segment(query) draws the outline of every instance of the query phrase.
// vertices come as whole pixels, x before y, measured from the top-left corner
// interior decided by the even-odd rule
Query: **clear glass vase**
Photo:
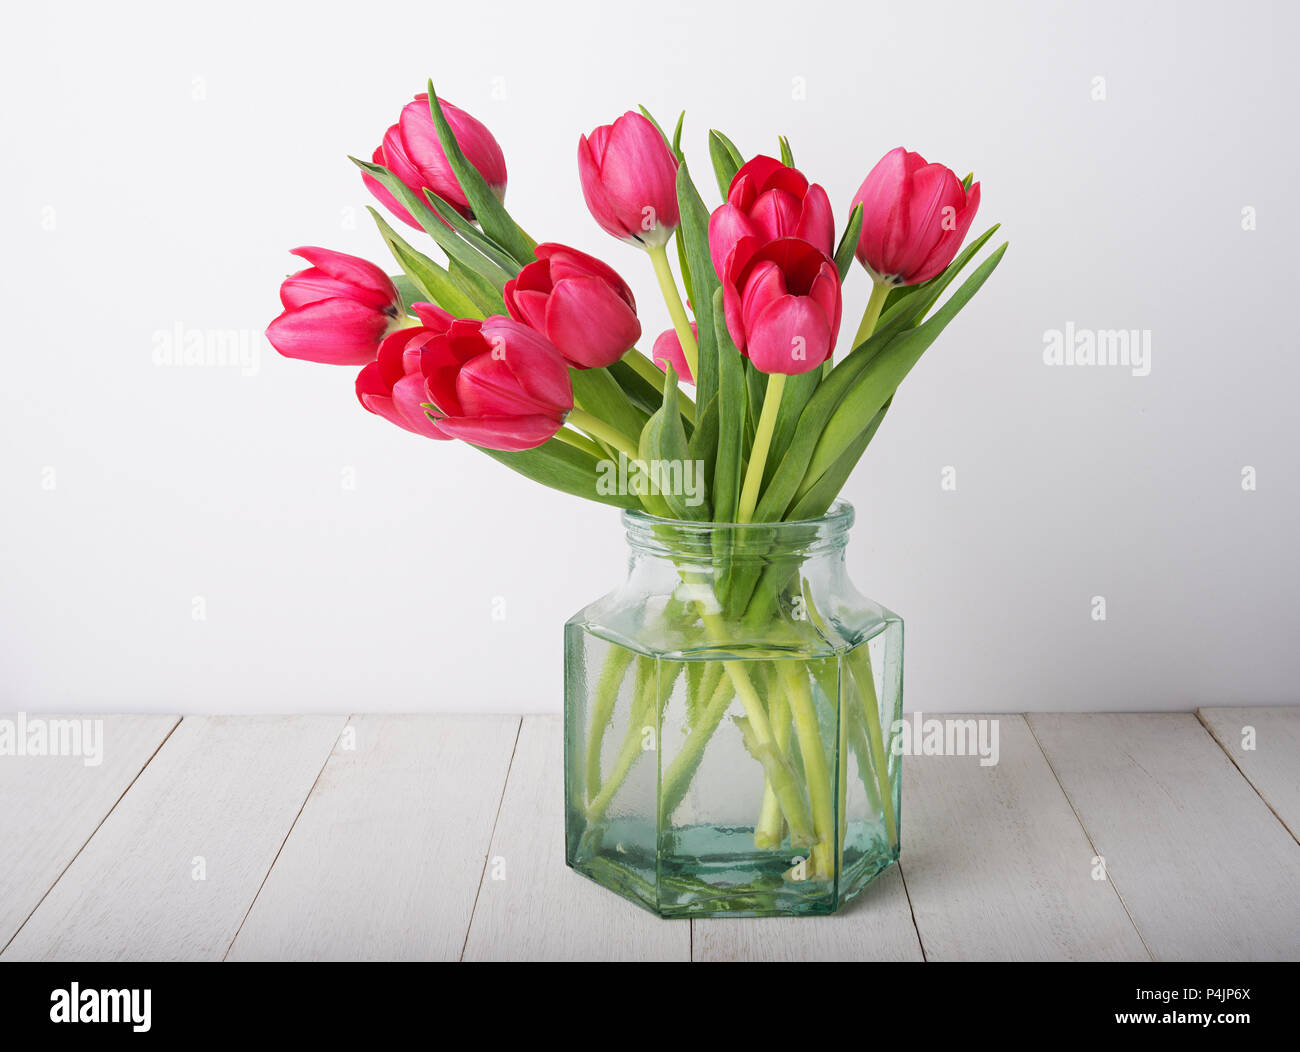
[[[769,524],[704,523],[664,520],[637,511],[623,513],[631,552],[628,577],[620,587],[575,615],[566,626],[565,778],[567,862],[592,880],[665,917],[804,915],[832,913],[899,857],[900,772],[892,744],[902,705],[902,620],[856,592],[845,571],[844,552],[854,510],[840,502],[819,520]]]

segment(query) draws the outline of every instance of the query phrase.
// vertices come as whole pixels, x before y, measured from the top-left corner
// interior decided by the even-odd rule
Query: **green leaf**
[[[842,284],[854,260],[861,232],[863,217],[863,205],[859,202],[852,210],[845,230],[836,249],[834,257]]]
[[[920,317],[942,290],[964,266],[971,256],[993,233],[991,229],[959,256],[943,275],[938,276],[925,295],[909,297],[895,308],[887,311],[870,337],[857,347],[825,376],[806,406],[787,450],[761,497],[755,512],[755,521],[775,521],[785,517],[786,509],[795,498],[806,474],[815,447],[822,438],[831,417],[858,379],[878,354]]]
[[[889,295],[877,329],[898,329],[900,319],[905,324],[919,323],[947,287],[1001,226],[995,224],[970,243],[942,273],[922,284],[893,289]]]
[[[630,401],[617,381],[606,368],[589,369],[569,369],[575,399],[580,408],[606,422],[616,430],[628,435],[638,435],[646,424],[647,416]]]
[[[647,417],[657,410],[662,403],[662,393],[659,388],[652,385],[631,365],[621,358],[607,369],[633,404],[642,409]]]
[[[781,459],[793,438],[803,411],[822,380],[822,369],[816,368],[804,373],[787,377],[769,447],[764,476],[765,485],[771,480]]]
[[[712,313],[718,352],[718,449],[714,469],[712,493],[716,521],[733,522],[737,513],[742,477],[742,446],[746,409],[745,379],[742,358],[727,329],[722,307],[722,291],[719,287],[713,294]]]
[[[679,162],[685,158],[681,148],[681,140],[684,126],[685,110],[680,113],[674,132],[670,146],[674,154],[677,158]]]
[[[473,271],[452,260],[449,265],[449,273],[452,281],[478,308],[484,316],[504,313],[504,302],[501,291],[488,281]]]
[[[804,475],[806,479],[817,480],[852,443],[861,430],[861,421],[874,418],[924,352],[979,289],[999,263],[1007,247],[1005,243],[990,255],[928,321],[895,337],[873,357],[834,412],[817,442]]]
[[[731,181],[744,162],[741,153],[723,133],[715,129],[709,132],[709,151],[719,191],[723,199],[727,198]]]
[[[412,191],[385,167],[355,158],[350,158],[356,165],[379,181],[411,214],[421,226],[447,254],[449,259],[480,275],[497,289],[503,288],[505,283],[512,275],[482,254],[442,221],[423,198]]]
[[[677,193],[680,217],[677,238],[684,251],[690,276],[690,302],[697,323],[698,367],[696,377],[697,404],[705,405],[718,391],[718,344],[715,333],[714,304],[720,285],[709,254],[708,235],[709,213],[691,177],[688,165],[683,161],[677,170]]]
[[[408,299],[408,291],[402,290],[403,301],[408,309],[413,302],[424,301],[433,302],[455,316],[465,318],[481,318],[486,315],[458,286],[447,271],[404,241],[375,209],[367,207],[390,251],[403,270],[408,281],[412,284],[414,295]]]
[[[461,237],[512,277],[517,275],[521,267],[507,250],[488,237],[459,213],[449,202],[426,188],[424,194],[437,215],[444,219]]]
[[[697,411],[697,419],[695,429],[690,438],[690,455],[693,460],[703,462],[704,466],[704,479],[709,480],[714,479],[719,431],[718,399],[714,397],[703,409]]]
[[[793,154],[786,136],[779,136],[780,158],[783,164],[789,167],[793,167],[794,163]]]
[[[838,495],[879,428],[892,402],[892,397],[837,460],[797,499],[788,516],[792,520],[813,519],[825,514]]]
[[[534,260],[536,244],[513,219],[478,171],[467,160],[442,112],[432,81],[428,81],[428,91],[431,115],[447,161],[484,233],[508,251],[521,265]]]
[[[602,493],[598,484],[601,468],[595,457],[553,438],[544,445],[531,450],[512,452],[476,447],[493,459],[532,480],[559,491],[620,508],[639,508],[640,503],[634,494]]]
[[[678,399],[678,380],[674,369],[670,365],[666,371],[662,406],[650,419],[641,432],[638,450],[641,457],[647,464],[658,487],[660,496],[674,519],[706,521],[711,512],[704,491],[705,479],[691,475],[692,486],[687,486],[686,471],[694,472],[694,463],[683,427]],[[696,496],[702,498],[698,503],[692,503]],[[699,487],[694,495],[688,491]]]

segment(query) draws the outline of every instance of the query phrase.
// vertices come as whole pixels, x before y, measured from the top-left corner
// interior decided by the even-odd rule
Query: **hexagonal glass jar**
[[[899,857],[900,760],[893,747],[902,705],[902,620],[858,593],[846,575],[844,553],[854,509],[840,502],[817,520],[763,524],[696,523],[665,520],[635,511],[622,516],[631,550],[628,576],[621,586],[575,615],[566,626],[565,774],[567,863],[599,884],[664,917],[807,915],[833,913]]]

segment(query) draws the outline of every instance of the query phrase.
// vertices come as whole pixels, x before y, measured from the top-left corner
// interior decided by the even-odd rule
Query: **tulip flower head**
[[[373,162],[387,168],[423,201],[423,189],[430,189],[468,219],[474,218],[469,202],[452,170],[440,143],[430,110],[429,95],[421,93],[404,107],[397,123],[390,127],[373,155]],[[440,98],[441,108],[461,150],[498,198],[504,199],[507,180],[506,166],[501,148],[487,127],[464,111]],[[394,214],[419,230],[421,226],[378,180],[364,173],[363,180],[372,193]]]
[[[820,185],[812,184],[798,170],[770,157],[760,155],[745,163],[731,180],[726,202],[712,213],[709,224],[709,246],[715,269],[721,277],[727,255],[742,237],[755,236],[765,242],[787,237],[796,237],[808,242],[828,256],[834,252],[834,220],[828,196]]]
[[[589,211],[603,229],[619,239],[648,248],[665,246],[679,223],[676,183],[677,161],[658,129],[644,115],[629,111],[610,125],[598,127],[588,136],[581,136],[578,147],[578,165],[583,194]]]
[[[953,171],[937,163],[927,163],[922,156],[899,147],[886,154],[869,173],[853,199],[853,205],[863,204],[863,218],[856,256],[878,283],[905,285],[919,284],[941,273],[951,263],[970,228],[979,205],[980,187],[977,182],[967,191]]]
[[[446,434],[489,449],[517,451],[538,447],[554,436],[574,404],[567,362],[545,337],[513,319],[495,315],[483,321],[455,319],[446,332],[431,339],[421,348],[421,367],[437,427]]]
[[[841,318],[841,295],[838,271],[833,261],[816,247],[801,239],[784,238],[764,243],[759,237],[743,237],[728,254],[723,273],[724,308],[727,328],[738,349],[763,373],[800,374],[820,366],[832,354]]]
[[[400,329],[390,334],[380,346],[377,359],[361,369],[356,381],[356,393],[362,405],[368,410],[411,432],[435,439],[448,440],[451,436],[443,432],[429,416],[423,405],[429,400],[421,367],[421,351],[430,341],[448,331],[454,320],[449,313],[431,304],[417,302],[412,308],[421,321],[419,326]]]
[[[313,265],[288,277],[281,285],[280,296],[284,311],[268,325],[267,338],[282,356],[328,364],[357,365],[374,360],[381,340],[402,318],[401,299],[391,279],[378,266],[358,257],[317,247],[300,247],[291,251]]]
[[[652,350],[652,360],[665,371],[670,364],[679,377],[686,382],[694,384],[694,378],[682,348],[680,339],[675,329],[670,327],[655,340]],[[696,322],[691,322],[691,332],[698,337],[698,328]]]
[[[631,289],[613,269],[594,257],[559,244],[546,243],[536,247],[537,260],[523,267],[515,278],[506,283],[503,294],[509,316],[546,336],[570,365],[582,369],[606,367],[619,360],[639,340],[641,330]]]

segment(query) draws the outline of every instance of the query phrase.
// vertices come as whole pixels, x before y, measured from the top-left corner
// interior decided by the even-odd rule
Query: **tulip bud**
[[[389,128],[380,146],[374,152],[372,161],[387,168],[423,201],[423,190],[427,188],[445,200],[467,219],[474,219],[469,203],[446,158],[434,125],[427,93],[422,93],[404,107],[397,123]],[[439,99],[442,111],[461,150],[498,198],[504,198],[507,176],[504,157],[499,145],[485,125],[445,100]],[[419,229],[419,225],[407,210],[372,176],[365,174],[363,179],[370,190],[388,209],[405,222]]]
[[[490,449],[517,451],[538,447],[553,437],[574,405],[567,363],[545,337],[522,324],[501,315],[482,320],[454,320],[446,333],[430,340],[421,350],[421,365],[429,401],[434,405],[438,428],[447,435]]]
[[[641,114],[628,111],[611,125],[598,127],[588,136],[581,136],[578,147],[578,165],[583,194],[589,211],[604,230],[621,240],[647,247],[663,247],[679,224],[676,184],[677,160],[654,124]]]
[[[686,382],[694,384],[694,379],[681,345],[680,339],[675,328],[669,327],[655,340],[652,350],[652,360],[665,371],[670,364],[679,377]],[[698,329],[695,322],[691,322],[691,330],[698,338]]]
[[[785,237],[796,237],[808,242],[828,256],[834,252],[834,220],[828,196],[820,185],[812,184],[797,170],[773,158],[760,155],[747,162],[737,171],[730,184],[726,202],[712,213],[709,225],[710,252],[716,272],[721,276],[727,255],[742,237],[753,236],[765,242]]]
[[[536,247],[537,262],[530,263],[505,285],[503,296],[510,317],[545,335],[571,366],[581,369],[607,367],[620,359],[639,340],[641,330],[631,289],[615,271],[596,258],[563,245],[548,243]]]
[[[841,317],[841,293],[838,271],[833,261],[813,245],[791,237],[764,243],[758,237],[743,237],[729,253],[724,268],[723,282],[725,319],[730,335],[740,351],[763,373],[802,374],[820,366],[833,352]]]
[[[977,182],[967,192],[959,178],[949,169],[937,163],[927,163],[922,156],[899,147],[886,154],[869,173],[852,201],[863,205],[863,218],[856,256],[877,282],[893,285],[917,285],[939,274],[951,263],[970,228],[979,205],[980,188]]]
[[[411,432],[440,440],[451,439],[430,418],[423,405],[428,402],[425,380],[421,368],[421,352],[430,341],[448,331],[454,319],[446,311],[428,303],[416,303],[412,308],[421,321],[422,325],[397,330],[385,338],[379,349],[377,359],[364,367],[357,376],[356,392],[361,404],[368,410]]]
[[[316,247],[300,247],[291,251],[314,265],[292,275],[282,283],[280,293],[283,311],[268,327],[266,337],[283,356],[327,364],[358,365],[374,360],[381,340],[402,316],[400,296],[389,277],[378,266],[358,257]]]

